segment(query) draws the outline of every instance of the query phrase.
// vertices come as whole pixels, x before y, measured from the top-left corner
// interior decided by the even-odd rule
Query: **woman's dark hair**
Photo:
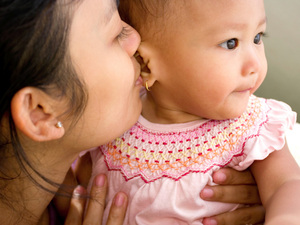
[[[78,118],[84,109],[87,96],[83,83],[78,77],[73,68],[69,54],[68,43],[68,37],[72,13],[66,2],[62,3],[55,0],[0,0],[0,122],[4,115],[8,116],[10,131],[10,137],[4,136],[2,128],[0,125],[0,180],[15,179],[8,176],[4,167],[5,158],[10,156],[6,153],[7,145],[13,146],[13,155],[19,163],[21,169],[30,176],[26,168],[29,168],[39,175],[42,179],[55,186],[59,185],[49,180],[37,171],[30,163],[20,142],[12,117],[10,109],[10,104],[13,97],[20,89],[28,86],[37,88],[58,99],[66,96],[69,101],[68,109],[65,115],[74,115]]]

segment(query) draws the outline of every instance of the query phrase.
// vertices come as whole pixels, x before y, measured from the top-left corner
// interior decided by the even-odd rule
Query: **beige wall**
[[[267,36],[264,40],[269,68],[267,76],[264,82],[255,94],[259,96],[281,100],[289,104],[298,114],[298,122],[300,122],[300,0],[265,0],[265,4],[268,21],[267,30]]]

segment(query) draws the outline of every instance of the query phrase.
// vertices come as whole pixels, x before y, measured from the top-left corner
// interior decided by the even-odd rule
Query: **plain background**
[[[264,41],[268,63],[268,71],[266,79],[261,86],[255,93],[255,95],[268,98],[271,98],[283,101],[289,104],[292,108],[292,109],[298,113],[298,122],[300,122],[300,0],[265,0],[265,5],[267,17],[267,37],[264,38]]]

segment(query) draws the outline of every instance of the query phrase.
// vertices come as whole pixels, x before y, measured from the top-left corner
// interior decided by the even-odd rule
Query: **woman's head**
[[[89,92],[89,97],[86,109],[81,119],[82,123],[81,129],[85,129],[84,133],[80,131],[78,133],[85,136],[89,141],[89,145],[94,146],[100,144],[98,140],[109,141],[117,136],[116,134],[120,135],[129,128],[129,124],[133,125],[137,119],[141,111],[141,103],[139,99],[139,91],[142,83],[140,79],[140,66],[133,56],[140,42],[140,37],[136,31],[122,21],[119,16],[116,3],[112,1],[94,0],[84,0],[75,11],[70,34],[70,53],[75,70],[78,71],[78,76],[83,78]]]
[[[26,87],[31,87],[36,88],[46,93],[56,100],[67,99],[65,108],[67,112],[78,116],[84,108],[84,105],[87,100],[84,85],[77,76],[71,64],[70,56],[68,52],[68,42],[71,18],[71,10],[67,10],[66,4],[64,5],[54,1],[39,0],[33,1],[12,1],[1,6],[0,25],[1,38],[0,44],[1,54],[0,59],[1,63],[0,92],[1,92],[0,113],[1,119],[6,114],[11,120],[11,127],[14,127],[10,106],[13,98],[17,92]]]
[[[17,0],[7,3],[1,3],[0,16],[0,47],[1,51],[0,104],[1,127],[0,140],[0,158],[3,159],[4,154],[12,142],[14,154],[19,155],[20,160],[32,153],[35,147],[39,147],[38,142],[53,140],[61,138],[59,147],[53,146],[53,142],[49,143],[46,148],[36,150],[36,154],[40,151],[64,151],[66,155],[74,154],[84,149],[102,144],[118,136],[132,125],[136,121],[141,110],[141,104],[139,100],[139,91],[141,84],[139,78],[140,68],[133,56],[139,44],[140,38],[136,31],[120,20],[117,10],[116,1],[112,0],[60,0],[55,1],[39,0],[24,1]],[[54,127],[59,120],[63,122],[64,128]],[[127,31],[124,35],[124,26]]]

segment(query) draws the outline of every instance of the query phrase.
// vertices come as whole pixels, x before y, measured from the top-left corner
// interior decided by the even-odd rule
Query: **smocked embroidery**
[[[127,181],[138,176],[146,182],[151,182],[163,177],[167,177],[176,180],[192,172],[198,172],[205,173],[213,167],[218,166],[222,167],[230,163],[233,158],[242,155],[245,142],[248,139],[258,135],[261,125],[267,121],[267,117],[265,112],[269,110],[267,104],[262,104],[262,100],[255,97],[251,96],[246,112],[236,119],[220,121],[211,120],[194,129],[183,132],[154,132],[146,129],[138,123],[134,126],[121,137],[110,143],[101,147],[108,169],[113,170],[120,171]]]

